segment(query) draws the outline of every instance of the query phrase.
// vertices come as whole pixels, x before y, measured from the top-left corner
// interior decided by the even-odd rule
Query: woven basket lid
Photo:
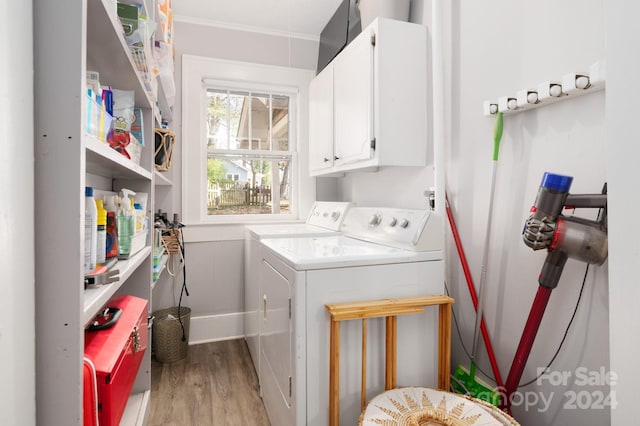
[[[494,406],[479,400],[448,392],[422,387],[407,387],[387,391],[377,396],[370,401],[360,420],[360,425],[365,426],[493,426],[519,426],[515,420]]]

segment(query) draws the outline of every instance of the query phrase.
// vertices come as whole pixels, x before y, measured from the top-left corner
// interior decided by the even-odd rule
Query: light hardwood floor
[[[256,374],[244,339],[238,339],[190,346],[188,356],[184,359],[176,362],[163,364],[153,360],[152,365],[151,394],[149,426],[269,426],[269,422],[261,399],[258,395]]]

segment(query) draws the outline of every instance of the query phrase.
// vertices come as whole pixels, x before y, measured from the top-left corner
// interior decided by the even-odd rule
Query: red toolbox
[[[96,375],[95,368],[91,360],[85,357],[83,367],[83,426],[98,426],[98,409]]]
[[[112,298],[105,306],[104,310],[96,317],[85,331],[85,357],[90,359],[95,367],[97,379],[98,411],[99,425],[104,426],[119,425],[145,351],[148,344],[148,305],[146,300],[132,296],[126,295]]]

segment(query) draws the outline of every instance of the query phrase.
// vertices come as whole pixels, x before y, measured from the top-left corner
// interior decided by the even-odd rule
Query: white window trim
[[[285,220],[299,220],[305,217],[315,198],[315,180],[309,176],[308,165],[308,86],[314,76],[314,71],[283,67],[216,59],[183,54],[182,65],[182,201],[183,222],[188,225],[209,224],[235,224],[265,222],[281,222]],[[288,92],[297,93],[297,102],[289,108],[294,109],[297,119],[293,131],[295,138],[295,144],[291,146],[292,155],[295,156],[295,170],[291,170],[293,178],[297,180],[297,187],[291,195],[295,206],[295,211],[287,215],[259,215],[207,216],[205,199],[206,171],[206,146],[202,142],[206,136],[206,122],[202,113],[206,100],[205,86],[210,85],[212,81],[219,81],[248,88],[254,88],[268,86],[286,88]]]

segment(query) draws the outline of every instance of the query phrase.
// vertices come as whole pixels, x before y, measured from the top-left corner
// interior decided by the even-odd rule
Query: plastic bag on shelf
[[[138,140],[133,134],[129,134],[130,139],[128,144],[124,148],[127,156],[136,164],[140,164],[141,157],[142,151],[142,145]]]
[[[115,121],[115,132],[128,132],[130,131],[134,116],[135,92],[127,90],[112,89],[113,95],[113,114]]]
[[[159,0],[158,3],[157,18],[160,24],[160,31],[156,38],[168,44],[172,44],[173,24],[172,0]]]
[[[135,92],[126,90],[112,89],[113,97],[113,111],[114,131],[108,136],[108,142],[111,147],[126,157],[132,159],[126,148],[130,143],[130,132],[134,117]]]
[[[153,68],[152,41],[152,37],[157,25],[154,21],[149,20],[143,15],[139,14],[140,11],[132,10],[136,8],[131,5],[123,5],[133,7],[133,9],[125,9],[129,12],[119,12],[119,18],[123,28],[125,39],[130,51],[137,71],[141,76],[146,90],[151,93],[152,91],[152,81],[154,77]]]
[[[159,78],[163,88],[169,107],[173,106],[175,101],[176,89],[174,79],[174,77],[173,46],[166,43],[160,42],[156,42],[154,51],[156,63],[157,65]]]

